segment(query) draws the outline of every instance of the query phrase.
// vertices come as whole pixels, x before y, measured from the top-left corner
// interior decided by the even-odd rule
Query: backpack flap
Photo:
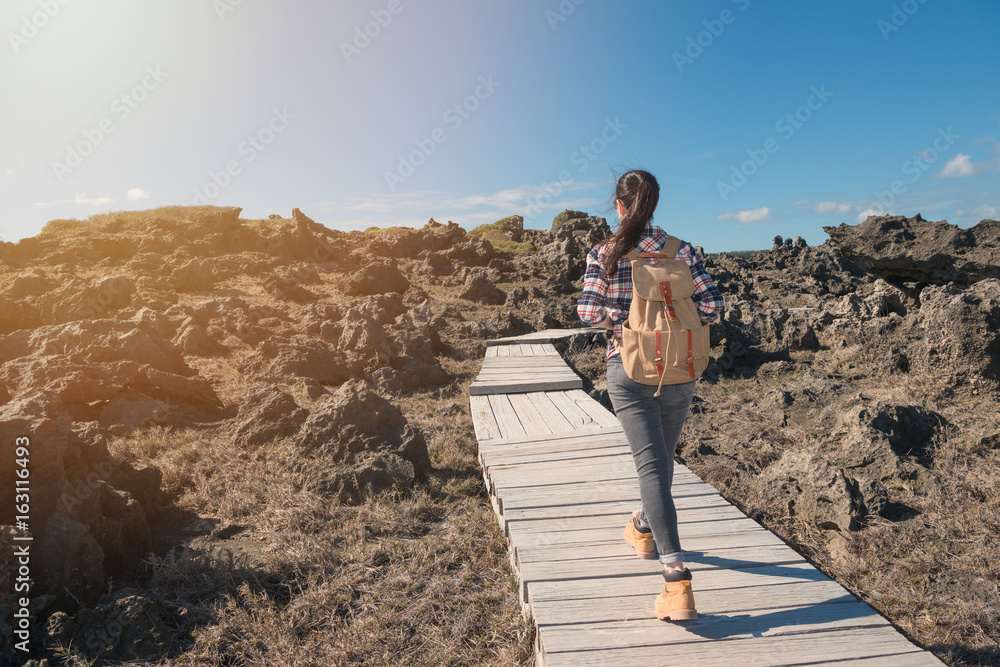
[[[632,275],[634,295],[649,303],[664,314],[664,319],[677,323],[681,329],[695,330],[700,329],[702,325],[692,298],[695,287],[689,268],[686,263],[675,260],[661,260],[654,264],[647,264],[644,260],[640,259],[632,264]]]

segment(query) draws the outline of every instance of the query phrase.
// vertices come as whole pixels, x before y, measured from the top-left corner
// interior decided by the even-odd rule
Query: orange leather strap
[[[693,354],[693,331],[689,330],[687,332],[688,347],[687,354],[687,364],[689,373],[692,378],[696,378]]]
[[[656,330],[655,335],[655,341],[656,351],[655,362],[657,370],[658,378],[662,378],[664,370],[662,359],[662,349],[661,332]]]
[[[672,289],[669,281],[661,281],[659,285],[660,292],[664,302],[668,317],[672,321],[677,321],[678,319],[677,315],[672,303]]]

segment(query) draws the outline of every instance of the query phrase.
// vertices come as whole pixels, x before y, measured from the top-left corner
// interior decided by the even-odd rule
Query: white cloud
[[[822,201],[815,207],[815,211],[820,214],[832,212],[841,213],[846,213],[850,211],[851,207],[849,204],[838,204],[833,201]]]
[[[1000,219],[1000,206],[981,205],[972,211],[971,215],[980,219]]]
[[[857,219],[858,222],[862,222],[871,216],[896,215],[892,209],[887,211],[874,208],[868,208],[858,214]]]
[[[73,203],[80,204],[97,206],[114,201],[113,199],[108,197],[86,198],[82,195],[78,195],[74,198]]]
[[[135,201],[143,199],[147,199],[150,197],[150,193],[141,189],[136,187],[129,190],[126,195],[126,199],[129,201]]]
[[[972,163],[970,155],[960,153],[946,163],[943,169],[937,176],[937,178],[960,178],[972,176],[977,173],[977,167]]]
[[[108,203],[113,202],[113,198],[108,197],[86,198],[83,194],[79,194],[74,199],[70,200],[64,199],[47,202],[39,202],[32,205],[33,208],[42,208],[70,203],[80,205],[86,205],[97,206]]]
[[[767,206],[755,209],[743,210],[733,213],[725,213],[718,216],[718,220],[733,220],[741,224],[751,224],[749,223],[768,221],[770,212]]]

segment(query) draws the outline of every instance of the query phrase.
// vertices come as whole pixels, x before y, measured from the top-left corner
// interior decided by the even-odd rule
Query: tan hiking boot
[[[664,575],[664,590],[658,596],[654,604],[654,613],[658,619],[675,621],[684,620],[693,620],[697,618],[693,593],[691,586],[691,574],[687,568]]]
[[[636,527],[635,517],[629,520],[624,530],[624,538],[627,543],[634,548],[638,557],[644,559],[653,559],[657,557],[656,549],[652,531],[648,529],[640,529]]]

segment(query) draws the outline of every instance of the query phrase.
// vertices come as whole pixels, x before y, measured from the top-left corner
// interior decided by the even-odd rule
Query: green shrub
[[[55,219],[46,223],[41,231],[41,235],[47,235],[61,237],[74,236],[92,229],[92,225],[87,222],[76,219]]]
[[[468,236],[479,238],[489,241],[497,250],[516,253],[530,252],[536,249],[532,243],[523,240],[523,220],[522,216],[512,215],[492,223],[488,223],[477,227],[468,232]]]

